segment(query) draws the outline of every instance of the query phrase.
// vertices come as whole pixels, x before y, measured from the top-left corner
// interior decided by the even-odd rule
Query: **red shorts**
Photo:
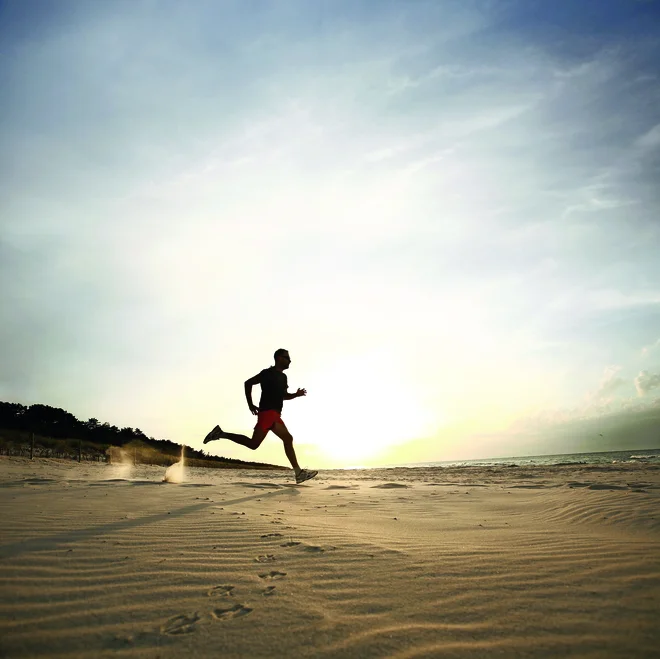
[[[272,429],[273,425],[276,423],[283,423],[279,412],[275,410],[266,410],[264,411],[260,411],[258,415],[258,419],[254,429],[259,428],[266,432]]]

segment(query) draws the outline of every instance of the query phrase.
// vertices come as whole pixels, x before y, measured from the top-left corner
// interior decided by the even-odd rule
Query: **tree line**
[[[128,427],[120,428],[107,422],[100,422],[96,417],[81,422],[71,413],[59,408],[41,404],[25,405],[0,401],[0,434],[4,431],[11,444],[25,444],[34,435],[40,439],[40,447],[57,445],[66,452],[73,442],[84,443],[85,447],[98,455],[103,454],[111,447],[121,447],[140,445],[154,449],[161,454],[178,458],[181,453],[181,445],[166,439],[149,438],[141,429]],[[230,458],[209,455],[204,452],[185,446],[185,458],[253,467],[273,467],[264,463],[247,462]],[[9,443],[4,441],[6,452],[11,453],[8,449]]]

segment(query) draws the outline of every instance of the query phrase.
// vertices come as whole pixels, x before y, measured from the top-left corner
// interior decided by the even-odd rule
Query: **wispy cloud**
[[[636,140],[636,145],[645,151],[652,151],[660,148],[660,124],[656,124],[652,128],[642,135]]]
[[[605,369],[603,376],[593,397],[600,400],[609,398],[613,393],[627,382],[617,374],[621,371],[621,367],[613,366]]]
[[[655,342],[643,347],[641,351],[642,356],[648,357],[660,348],[660,337]]]
[[[655,342],[660,309],[658,162],[657,44],[645,32],[642,9],[619,8],[588,35],[582,22],[542,21],[523,3],[491,4],[393,2],[378,8],[360,3],[201,3],[192,10],[183,3],[74,5],[41,15],[31,3],[9,4],[14,31],[2,33],[8,55],[0,65],[8,100],[0,110],[2,221],[2,303],[0,391],[6,398],[62,404],[78,415],[103,416],[179,438],[200,434],[219,407],[234,426],[246,423],[240,383],[282,344],[292,350],[299,378],[315,381],[340,354],[363,364],[365,354],[401,356],[395,375],[442,427],[459,433],[510,424],[538,409],[577,409],[588,390],[621,405],[639,368],[640,346]],[[622,369],[594,384],[609,363]],[[341,410],[341,393],[324,393]]]
[[[639,395],[643,396],[652,390],[660,386],[660,373],[656,374],[643,370],[635,377],[635,386]]]

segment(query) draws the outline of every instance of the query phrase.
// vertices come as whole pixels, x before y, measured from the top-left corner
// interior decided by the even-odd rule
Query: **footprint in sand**
[[[200,620],[200,616],[196,611],[195,613],[188,615],[183,614],[172,617],[161,627],[161,631],[163,634],[174,635],[190,633],[194,631],[194,625]]]
[[[303,546],[303,550],[311,553],[320,553],[325,551],[325,548],[318,546],[308,545],[304,547]]]
[[[282,534],[280,533],[267,533],[269,534],[264,534],[259,537],[263,538],[275,538],[282,537]]]
[[[268,580],[276,580],[281,579],[285,577],[287,573],[276,571],[271,571],[267,573],[262,573],[258,575],[261,579]]]
[[[235,587],[231,585],[220,585],[215,587],[214,587],[208,591],[207,595],[211,597],[224,596],[230,596]]]
[[[253,609],[241,604],[236,604],[227,608],[217,608],[212,611],[213,617],[218,620],[227,620],[243,616],[251,613]]]
[[[262,593],[263,596],[269,596],[273,595],[276,588],[276,586],[267,586]]]
[[[276,560],[275,556],[271,554],[266,554],[268,555],[263,555],[259,556],[254,559],[256,562],[263,563],[274,561]]]

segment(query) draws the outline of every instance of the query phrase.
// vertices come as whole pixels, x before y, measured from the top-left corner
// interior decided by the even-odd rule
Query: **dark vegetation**
[[[138,428],[121,428],[91,417],[88,421],[80,421],[72,414],[62,409],[40,404],[26,406],[16,403],[0,402],[0,454],[27,457],[43,457],[114,462],[129,460],[133,462],[167,466],[180,460],[182,446],[166,439],[156,439],[147,436]],[[185,446],[186,465],[192,466],[223,468],[284,469],[274,465],[209,455],[202,451]]]

